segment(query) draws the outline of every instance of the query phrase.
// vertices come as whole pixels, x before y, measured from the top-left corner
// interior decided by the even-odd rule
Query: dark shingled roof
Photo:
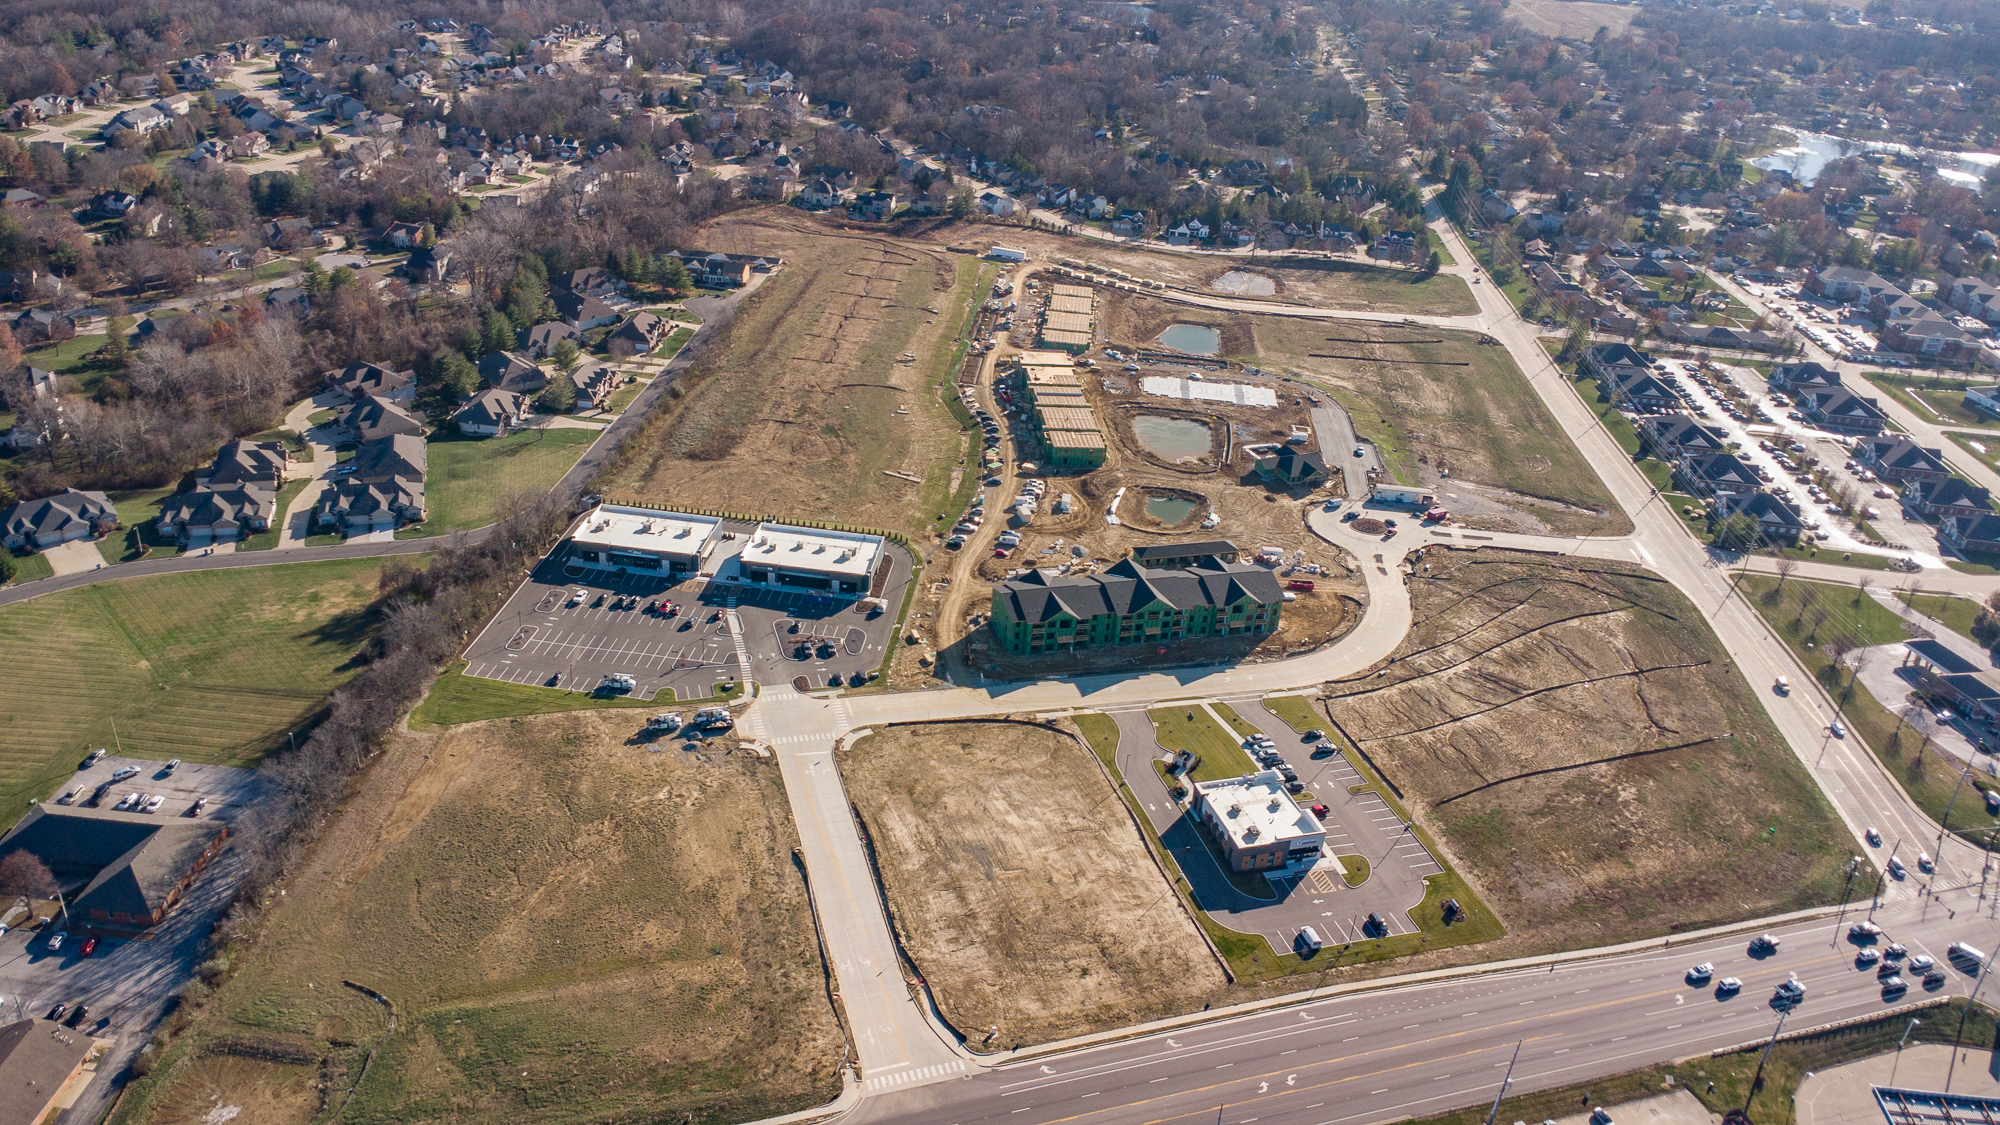
[[[1200,605],[1226,606],[1248,599],[1264,604],[1281,601],[1282,592],[1275,574],[1263,568],[1236,563],[1181,569],[1146,569],[1127,558],[1098,575],[1072,577],[1050,576],[1036,569],[1002,585],[1004,603],[1013,619],[1031,622],[1052,620],[1066,614],[1084,620],[1106,614],[1123,616],[1136,613],[1157,602],[1181,611]]]
[[[57,877],[67,880],[90,879],[87,887],[70,901],[71,910],[87,916],[92,909],[146,918],[166,904],[168,897],[193,868],[201,855],[224,831],[213,821],[99,810],[58,809],[48,805],[36,805],[0,844],[0,856],[24,849],[43,861]]]
[[[1183,558],[1207,555],[1236,553],[1240,550],[1229,540],[1213,540],[1138,546],[1132,549],[1131,556],[1136,559],[1169,558]]]

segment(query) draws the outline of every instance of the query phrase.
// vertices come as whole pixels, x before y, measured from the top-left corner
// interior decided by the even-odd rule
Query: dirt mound
[[[1386,524],[1381,520],[1370,517],[1363,517],[1352,520],[1350,525],[1354,531],[1362,534],[1377,535],[1387,531]]]

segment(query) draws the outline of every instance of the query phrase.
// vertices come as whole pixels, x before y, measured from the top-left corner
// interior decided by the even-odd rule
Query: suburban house
[[[1991,495],[1988,489],[1974,485],[1960,478],[1949,477],[1942,480],[1914,482],[1904,492],[1905,501],[1909,506],[1926,515],[1938,517],[1956,516],[1974,519],[1992,513]]]
[[[477,437],[503,436],[520,426],[531,408],[526,395],[498,388],[485,388],[475,393],[449,417],[461,434]]]
[[[560,275],[553,280],[553,287],[576,295],[607,299],[617,296],[625,287],[625,282],[610,271],[602,267],[591,267]]]
[[[425,421],[393,400],[369,395],[363,397],[342,413],[338,424],[354,435],[357,440],[364,441],[393,434],[420,435],[424,432]]]
[[[613,355],[626,357],[647,354],[664,339],[670,330],[670,322],[650,312],[641,311],[607,336],[604,344]]]
[[[1687,454],[1675,465],[1674,478],[1688,494],[1703,498],[1758,491],[1760,480],[1753,470],[1730,453]]]
[[[1191,810],[1196,820],[1217,844],[1229,869],[1241,872],[1308,867],[1319,859],[1325,843],[1325,828],[1311,812],[1299,807],[1285,788],[1284,778],[1277,770],[1264,770],[1247,776],[1194,782]]]
[[[596,297],[574,294],[564,290],[558,290],[553,293],[553,301],[564,322],[579,330],[584,330],[614,323],[620,318],[620,314],[606,302]]]
[[[1953,322],[1927,309],[1915,314],[1895,317],[1885,320],[1879,337],[1881,344],[1897,351],[1928,356],[1950,361],[1960,359],[1969,352],[1976,352],[1977,346],[1972,336]]]
[[[40,860],[60,880],[76,889],[66,898],[71,923],[83,922],[89,931],[142,932],[160,923],[183,896],[198,874],[215,858],[230,830],[219,820],[57,806],[47,803],[35,805],[0,842],[0,856],[23,850]]]
[[[887,191],[868,191],[856,195],[848,209],[849,218],[870,221],[885,221],[894,215],[899,202],[899,197],[896,193]]]
[[[321,526],[337,528],[349,536],[393,529],[425,518],[424,479],[428,464],[424,440],[413,435],[396,434],[363,442],[352,462],[352,474],[331,484],[324,493],[315,517]]]
[[[1683,413],[1641,418],[1638,429],[1642,443],[1651,455],[1664,461],[1676,461],[1685,456],[1726,452],[1726,443],[1722,434],[1715,429],[1702,425]]]
[[[118,525],[118,516],[115,508],[104,493],[69,488],[53,496],[20,502],[8,509],[0,520],[0,543],[10,549],[42,549],[107,533]]]
[[[1794,398],[1800,412],[1811,422],[1824,429],[1852,435],[1874,435],[1882,432],[1887,423],[1886,415],[1880,410],[1876,400],[1859,396],[1842,387],[1804,389],[1796,393]]]
[[[1277,577],[1268,569],[1236,563],[1176,569],[1146,569],[1127,558],[1098,575],[1064,576],[1036,570],[994,587],[991,626],[1007,651],[1022,655],[1066,651],[1082,647],[1166,643],[1202,636],[1231,636],[1269,633],[1277,628],[1283,603]]]
[[[401,267],[401,272],[411,281],[419,284],[432,285],[442,284],[447,279],[451,258],[450,252],[440,247],[418,247],[412,251]]]
[[[413,370],[397,372],[373,363],[356,362],[341,368],[326,372],[324,377],[327,389],[343,396],[351,402],[370,395],[393,401],[407,401],[415,396],[415,374]]]
[[[548,385],[547,375],[533,364],[512,353],[506,352],[493,352],[483,357],[476,366],[484,386],[530,395],[538,393]]]
[[[534,326],[527,331],[522,349],[525,354],[538,360],[550,358],[561,341],[567,340],[581,351],[587,342],[583,333],[573,326],[560,321],[551,321]]]
[[[990,191],[979,195],[978,207],[982,214],[998,217],[1005,217],[1013,215],[1016,209],[1015,201],[1007,195]]]
[[[1942,481],[1951,477],[1951,471],[1942,458],[1941,449],[1921,447],[1905,435],[1885,435],[1857,442],[1855,448],[1856,458],[1883,479],[1902,483]]]
[[[633,381],[630,376],[612,367],[603,365],[581,365],[568,374],[576,389],[576,403],[579,408],[587,406],[603,410],[615,390]]]
[[[201,480],[193,490],[175,495],[163,505],[156,525],[159,534],[189,548],[238,541],[251,533],[267,530],[279,516],[277,509],[278,490],[273,484],[260,481],[240,482]]]
[[[2000,515],[1989,514],[1981,516],[1949,516],[1940,522],[1938,532],[1939,543],[1961,553],[1969,551],[1991,553],[2000,553]]]
[[[30,346],[73,339],[77,335],[75,320],[67,314],[38,309],[23,312],[12,320],[12,330],[17,341],[24,346]]]
[[[1718,496],[1712,518],[1718,524],[1740,514],[1749,516],[1757,522],[1760,533],[1767,541],[1795,544],[1806,529],[1805,522],[1798,511],[1779,497],[1765,492],[1741,492]]]
[[[716,252],[704,254],[693,251],[670,251],[669,256],[680,258],[698,286],[714,288],[733,288],[747,285],[754,274],[770,273],[783,265],[783,259],[741,255],[732,255]]]
[[[825,179],[816,178],[804,183],[794,200],[797,205],[810,210],[827,210],[841,205],[846,197],[844,192]]]

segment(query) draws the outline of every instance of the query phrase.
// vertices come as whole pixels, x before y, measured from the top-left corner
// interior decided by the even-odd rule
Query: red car
[[[87,939],[80,949],[80,956],[87,957],[93,953],[98,943],[98,938],[94,936]]]
[[[1311,806],[1311,812],[1317,817],[1323,819],[1329,815],[1329,810],[1328,806],[1322,803]]]

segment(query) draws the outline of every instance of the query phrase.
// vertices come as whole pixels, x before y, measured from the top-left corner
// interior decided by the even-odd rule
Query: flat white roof
[[[743,548],[739,560],[740,567],[770,566],[789,570],[862,579],[872,574],[882,550],[882,538],[875,536],[766,523],[760,525]]]
[[[1292,841],[1292,847],[1301,848],[1324,842],[1324,828],[1309,811],[1301,809],[1284,790],[1284,780],[1276,770],[1266,770],[1248,776],[1195,783],[1195,789],[1214,811],[1215,819],[1237,848],[1269,845],[1276,841]]]
[[[1142,389],[1147,394],[1193,401],[1202,401],[1268,407],[1277,406],[1277,395],[1273,389],[1248,385],[1191,380],[1173,377],[1147,376],[1141,380]]]
[[[572,536],[573,542],[602,549],[633,551],[662,556],[698,557],[714,536],[720,521],[713,517],[618,505],[602,504],[590,513]]]

